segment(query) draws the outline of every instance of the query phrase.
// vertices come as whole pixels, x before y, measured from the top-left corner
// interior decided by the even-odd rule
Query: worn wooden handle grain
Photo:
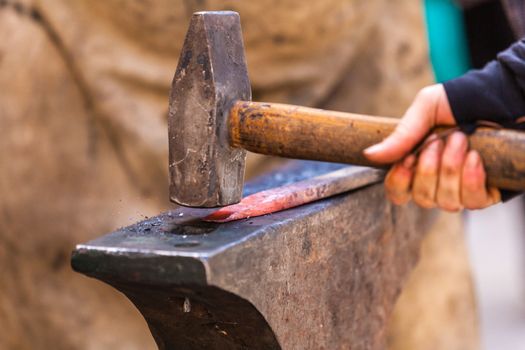
[[[344,163],[377,167],[385,167],[369,161],[363,154],[364,149],[381,141],[393,131],[398,123],[398,119],[392,118],[369,116],[323,110],[290,105],[239,101],[230,109],[229,124],[230,145],[258,153],[292,158]],[[478,151],[483,159],[488,178],[488,184],[508,190],[525,190],[525,132],[481,128],[469,137],[470,148]]]

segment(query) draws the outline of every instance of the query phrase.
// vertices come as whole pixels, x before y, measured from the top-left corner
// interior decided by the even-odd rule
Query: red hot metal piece
[[[381,181],[385,175],[383,170],[375,170],[371,172],[369,168],[352,166],[309,179],[259,192],[248,196],[242,199],[239,203],[224,207],[207,216],[202,220],[213,222],[226,222],[248,218],[272,213],[295,207],[349,191],[358,188]]]

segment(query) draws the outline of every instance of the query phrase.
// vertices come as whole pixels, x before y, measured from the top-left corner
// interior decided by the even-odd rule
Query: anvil
[[[388,318],[406,279],[417,260],[420,243],[434,214],[412,206],[394,207],[385,200],[382,184],[375,184],[377,178],[371,169],[371,184],[352,192],[270,215],[222,224],[204,223],[198,219],[208,214],[210,209],[178,208],[78,246],[73,253],[72,266],[77,271],[108,283],[126,295],[144,316],[159,349],[383,349]],[[294,161],[274,172],[246,184],[245,195],[339,169],[344,165],[304,161]]]

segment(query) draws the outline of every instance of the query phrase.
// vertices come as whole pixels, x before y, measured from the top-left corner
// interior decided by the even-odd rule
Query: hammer
[[[170,200],[181,205],[195,207],[212,207],[229,205],[238,202],[242,196],[246,150],[267,155],[378,167],[383,167],[368,160],[363,154],[364,149],[382,140],[396,129],[399,120],[394,118],[376,117],[279,104],[251,102],[251,91],[247,70],[239,14],[229,11],[215,12],[197,12],[192,17],[172,84],[169,109],[169,144]],[[525,190],[525,133],[505,129],[479,128],[469,138],[470,147],[478,151],[484,161],[488,184],[508,190]],[[438,128],[433,132],[443,132],[444,128]]]

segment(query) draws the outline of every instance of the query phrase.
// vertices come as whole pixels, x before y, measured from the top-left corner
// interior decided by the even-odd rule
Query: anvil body
[[[73,253],[72,264],[75,270],[106,282],[125,294],[144,316],[160,349],[380,349],[384,347],[387,321],[406,278],[417,261],[420,242],[433,218],[433,212],[419,209],[414,206],[395,207],[385,201],[382,184],[373,184],[352,192],[274,214],[223,224],[202,223],[199,219],[207,214],[210,210],[179,208],[78,246]],[[246,186],[245,192],[249,193],[300,180],[338,169],[344,165],[294,160],[281,169],[257,179]]]

